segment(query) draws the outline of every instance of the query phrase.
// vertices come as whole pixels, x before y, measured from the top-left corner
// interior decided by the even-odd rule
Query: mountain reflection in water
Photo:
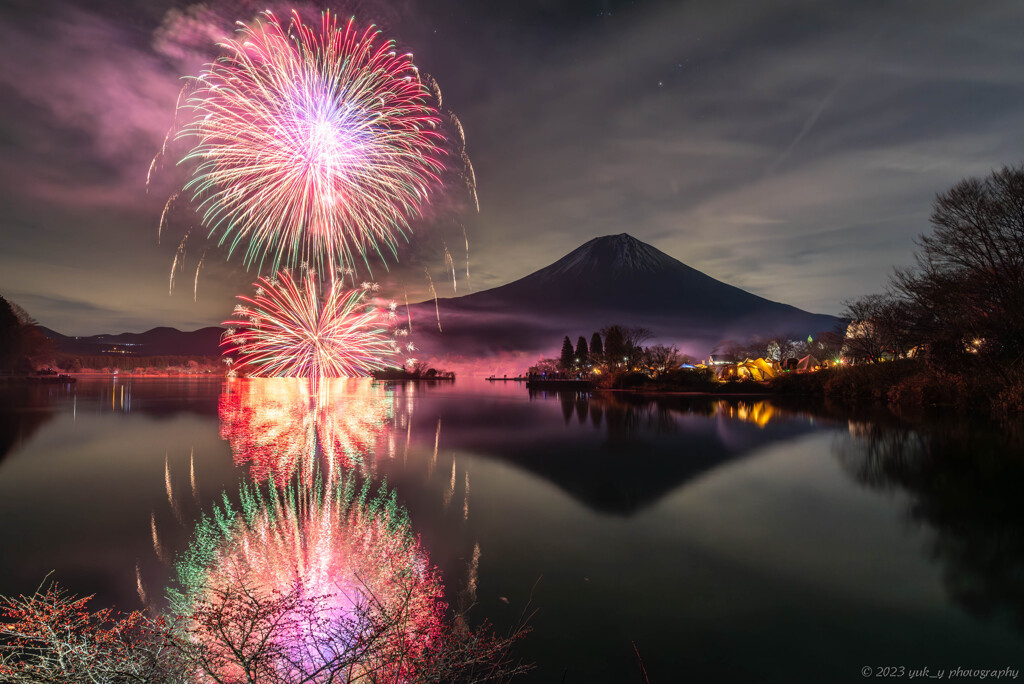
[[[478,603],[473,616],[504,626],[515,622],[538,575],[536,631],[523,643],[524,655],[542,665],[534,680],[559,679],[568,669],[568,681],[624,681],[636,672],[635,640],[652,680],[672,681],[682,667],[703,681],[824,681],[859,681],[864,654],[967,665],[1024,653],[1019,629],[1024,621],[1024,450],[1020,437],[1004,427],[946,416],[940,421],[861,418],[822,406],[804,407],[766,398],[645,397],[628,393],[529,393],[520,386],[493,387],[471,380],[444,386],[341,380],[314,387],[292,380],[165,380],[82,380],[68,391],[0,391],[0,556],[0,593],[31,591],[51,568],[71,590],[131,609],[139,586],[157,608],[174,571],[169,564],[188,548],[198,522],[227,493],[234,503],[241,487],[271,480],[279,487],[327,483],[341,474],[388,485],[408,512],[426,562],[438,568],[448,604]],[[277,535],[255,515],[250,533],[275,560],[258,571],[268,584],[319,561],[325,531],[346,525],[296,508],[297,536]],[[794,675],[790,648],[811,659],[805,675]],[[745,664],[722,665],[743,651]],[[240,559],[225,551],[222,564]],[[337,573],[326,554],[327,574]]]

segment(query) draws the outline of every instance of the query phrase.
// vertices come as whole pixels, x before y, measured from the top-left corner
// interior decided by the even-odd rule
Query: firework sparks
[[[345,22],[325,11],[318,25],[304,25],[296,12],[287,26],[268,11],[254,24],[241,26],[237,36],[222,43],[224,54],[202,72],[183,107],[194,115],[180,135],[197,141],[184,159],[198,164],[185,189],[192,193],[205,226],[233,251],[243,246],[247,265],[268,263],[272,268],[309,262],[327,274],[353,267],[361,260],[369,269],[368,255],[394,255],[401,239],[441,178],[444,137],[437,129],[441,119],[430,103],[431,91],[421,83],[410,54],[397,54],[393,40],[385,40],[374,26],[361,31],[352,20]]]
[[[239,297],[243,304],[235,307],[235,319],[224,323],[236,329],[224,339],[225,353],[238,353],[238,364],[246,367],[253,376],[333,377],[364,376],[394,364],[386,360],[392,352],[386,331],[379,324],[385,315],[378,308],[363,301],[368,290],[346,290],[338,280],[326,284],[326,293],[321,299],[315,273],[307,272],[302,282],[297,283],[287,271],[281,271],[273,281],[261,278],[256,285],[263,291],[253,298]]]

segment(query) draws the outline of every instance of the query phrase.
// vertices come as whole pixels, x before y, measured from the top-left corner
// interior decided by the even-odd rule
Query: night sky
[[[468,292],[462,226],[468,233],[473,290],[500,285],[548,264],[594,236],[627,232],[717,279],[813,312],[839,313],[842,300],[880,290],[893,266],[911,262],[915,236],[927,230],[933,197],[961,178],[1024,162],[1024,3],[921,1],[594,2],[421,0],[414,2],[300,5],[311,19],[325,6],[383,26],[442,87],[445,106],[461,118],[478,181],[479,215],[457,185],[438,198],[389,272],[375,271],[390,296],[425,297],[427,267],[442,297],[453,293],[444,273],[445,245],[461,271],[457,294]],[[67,334],[139,331],[163,324],[188,330],[222,322],[256,275],[204,240],[205,232],[184,207],[174,212],[159,244],[156,231],[165,202],[187,177],[169,158],[157,170],[147,194],[146,171],[173,124],[180,81],[215,55],[211,43],[236,20],[250,20],[265,3],[67,2],[4,0],[0,10],[0,291],[47,326]],[[174,291],[168,294],[170,268],[180,240],[193,227]],[[206,257],[193,302],[194,267],[205,248]]]

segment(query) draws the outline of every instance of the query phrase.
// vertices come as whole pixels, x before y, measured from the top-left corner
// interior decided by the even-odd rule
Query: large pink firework
[[[302,377],[315,378],[364,376],[393,365],[387,358],[394,353],[394,346],[382,324],[387,314],[382,308],[364,301],[367,289],[348,290],[338,279],[322,285],[310,271],[297,283],[286,270],[273,279],[259,278],[254,298],[240,296],[241,304],[236,306],[233,319],[224,323],[230,326],[224,340],[225,353],[237,355],[238,365],[247,375],[267,377]]]
[[[244,246],[246,264],[277,268],[308,263],[328,273],[368,263],[368,256],[394,254],[412,216],[418,215],[443,169],[443,137],[437,129],[440,120],[409,53],[403,54],[373,26],[363,29],[326,11],[317,26],[303,24],[297,12],[286,26],[268,11],[253,25],[242,25],[235,38],[222,43],[224,54],[201,73],[195,90],[184,106],[193,116],[180,135],[197,141],[184,160],[198,162],[187,188],[198,202],[203,222],[232,251]]]

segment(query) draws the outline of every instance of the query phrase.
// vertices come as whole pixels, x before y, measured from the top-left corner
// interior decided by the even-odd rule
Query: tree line
[[[653,336],[653,332],[646,328],[613,324],[591,334],[589,345],[584,336],[579,336],[574,346],[569,336],[564,337],[559,357],[555,359],[544,359],[530,369],[532,373],[554,372],[571,373],[589,373],[596,369],[600,372],[627,372],[635,370],[654,376],[677,368],[684,363],[692,362],[691,356],[683,355],[676,346],[659,344],[644,346]]]
[[[931,233],[918,236],[914,264],[894,271],[885,290],[846,302],[843,316],[851,320],[846,336],[844,353],[855,359],[870,363],[911,357],[935,377],[944,377],[946,384],[963,386],[962,398],[998,396],[997,401],[1020,410],[1024,407],[1024,376],[1021,364],[1024,359],[1024,166],[1002,168],[983,178],[966,178],[935,198],[930,219]]]

